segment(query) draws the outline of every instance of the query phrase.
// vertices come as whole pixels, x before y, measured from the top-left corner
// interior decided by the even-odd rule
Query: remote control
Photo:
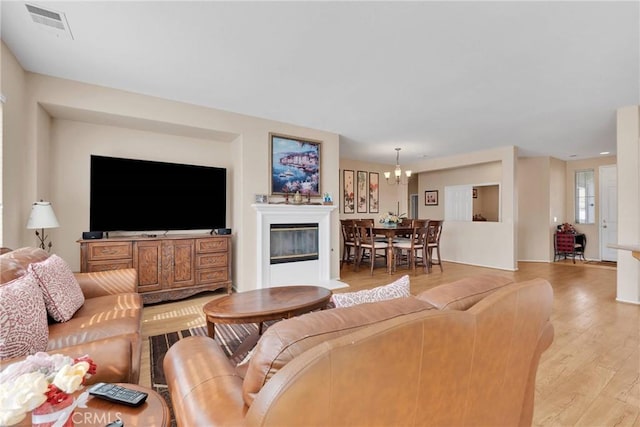
[[[148,395],[147,393],[134,390],[114,384],[104,383],[97,383],[89,389],[89,393],[94,396],[110,401],[134,407],[138,406],[145,402]]]

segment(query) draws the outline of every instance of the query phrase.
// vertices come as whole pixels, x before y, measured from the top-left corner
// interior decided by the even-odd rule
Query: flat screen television
[[[226,227],[226,169],[222,168],[91,155],[90,168],[90,231],[158,231],[181,230],[207,230]]]

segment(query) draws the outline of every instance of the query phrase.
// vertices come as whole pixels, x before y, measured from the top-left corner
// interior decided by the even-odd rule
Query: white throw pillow
[[[30,264],[29,268],[38,280],[44,299],[47,311],[52,318],[59,322],[65,322],[71,319],[73,315],[84,303],[84,296],[75,276],[66,262],[61,258],[54,254],[44,261]]]
[[[37,278],[28,271],[26,274],[10,282],[0,285],[0,359],[19,357],[42,351],[46,351],[48,343],[48,331],[47,316],[42,294],[39,287]]]
[[[332,295],[331,300],[336,307],[346,307],[364,303],[374,302],[410,296],[410,285],[409,276],[406,275],[391,283],[371,289],[347,293],[338,293]]]

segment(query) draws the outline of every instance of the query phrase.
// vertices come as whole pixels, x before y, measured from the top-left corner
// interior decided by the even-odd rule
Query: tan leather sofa
[[[542,279],[512,284],[508,279],[487,275],[462,280],[433,288],[415,296],[311,313],[279,322],[268,328],[257,344],[245,371],[232,365],[216,342],[206,337],[188,337],[169,348],[163,364],[178,426],[392,426],[463,426],[467,425],[500,426],[530,425],[532,421],[535,379],[540,356],[553,341],[553,327],[550,322],[553,294],[550,284]]]
[[[137,278],[135,269],[118,270],[92,273],[74,273],[85,297],[84,305],[66,322],[56,322],[50,319],[47,351],[52,354],[59,353],[74,357],[88,354],[98,364],[97,374],[90,379],[89,383],[104,381],[109,382],[139,383],[141,352],[142,299],[136,291]],[[50,255],[42,249],[26,247],[0,255],[0,287],[26,273],[29,263],[43,261]],[[10,364],[25,358],[25,357],[0,360],[0,371]]]

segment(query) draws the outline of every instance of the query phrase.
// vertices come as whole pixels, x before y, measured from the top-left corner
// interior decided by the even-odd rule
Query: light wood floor
[[[542,357],[537,376],[534,426],[627,426],[640,427],[640,306],[616,302],[616,270],[611,268],[599,268],[578,263],[524,263],[519,263],[519,271],[511,272],[444,262],[443,274],[436,266],[431,274],[418,274],[411,277],[411,292],[415,294],[434,286],[477,274],[490,273],[512,278],[517,281],[540,277],[547,279],[553,286],[555,299],[552,320],[555,330],[555,341]],[[204,325],[202,306],[212,298],[223,296],[220,292],[203,294],[181,301],[144,307],[143,352],[141,384],[150,386],[148,336]],[[405,274],[407,270],[401,270],[390,276],[381,268],[377,268],[372,277],[366,268],[355,274],[348,265],[342,269],[342,280],[351,286],[337,292],[359,290],[385,284]]]

